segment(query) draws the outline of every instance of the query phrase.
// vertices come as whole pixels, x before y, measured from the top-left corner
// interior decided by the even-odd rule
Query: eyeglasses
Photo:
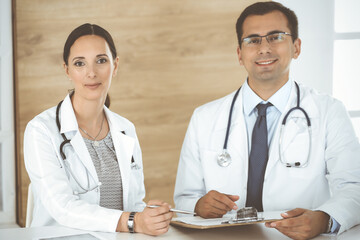
[[[258,36],[248,37],[242,39],[242,43],[244,46],[245,47],[256,47],[260,46],[262,42],[262,38],[265,37],[267,41],[270,45],[274,45],[276,44],[284,41],[286,37],[285,37],[286,35],[293,36],[289,33],[285,32],[280,32],[276,33],[272,33],[267,35],[262,36]]]

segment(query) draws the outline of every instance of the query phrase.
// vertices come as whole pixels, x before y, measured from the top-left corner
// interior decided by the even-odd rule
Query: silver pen
[[[173,212],[177,213],[186,214],[196,215],[196,213],[194,212],[182,210],[175,209],[171,208],[170,211]],[[156,208],[161,206],[158,205],[148,205],[145,207],[152,208]]]

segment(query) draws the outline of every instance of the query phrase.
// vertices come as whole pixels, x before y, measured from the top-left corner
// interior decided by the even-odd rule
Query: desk
[[[136,240],[159,239],[184,240],[202,240],[200,239],[212,240],[225,239],[223,240],[232,239],[240,240],[245,239],[268,239],[275,240],[290,239],[273,229],[265,228],[264,224],[256,224],[254,225],[220,228],[203,230],[189,229],[171,226],[169,230],[166,234],[156,237],[141,234],[119,233],[114,233],[92,232],[92,234],[100,239],[112,240],[123,239]],[[49,226],[47,227],[23,228],[0,229],[0,240],[33,240],[41,238],[46,238],[67,235],[73,235],[87,232],[64,227]],[[356,240],[360,239],[360,225],[359,225],[337,236],[329,235],[321,235],[313,239],[316,240],[336,239],[347,240]]]

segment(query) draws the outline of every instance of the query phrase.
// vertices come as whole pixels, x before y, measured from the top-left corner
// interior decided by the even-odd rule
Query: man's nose
[[[264,35],[261,39],[260,43],[258,47],[258,52],[259,54],[263,54],[271,52],[271,46],[266,37]]]

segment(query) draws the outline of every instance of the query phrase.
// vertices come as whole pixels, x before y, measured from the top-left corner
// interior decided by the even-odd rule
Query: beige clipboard
[[[228,227],[239,226],[255,224],[260,223],[271,222],[279,220],[282,220],[279,218],[280,219],[273,218],[275,219],[267,219],[256,221],[245,222],[229,223],[225,223],[210,225],[197,225],[183,222],[175,218],[176,219],[171,221],[171,225],[176,226],[187,228],[196,229],[210,229],[215,228]]]

